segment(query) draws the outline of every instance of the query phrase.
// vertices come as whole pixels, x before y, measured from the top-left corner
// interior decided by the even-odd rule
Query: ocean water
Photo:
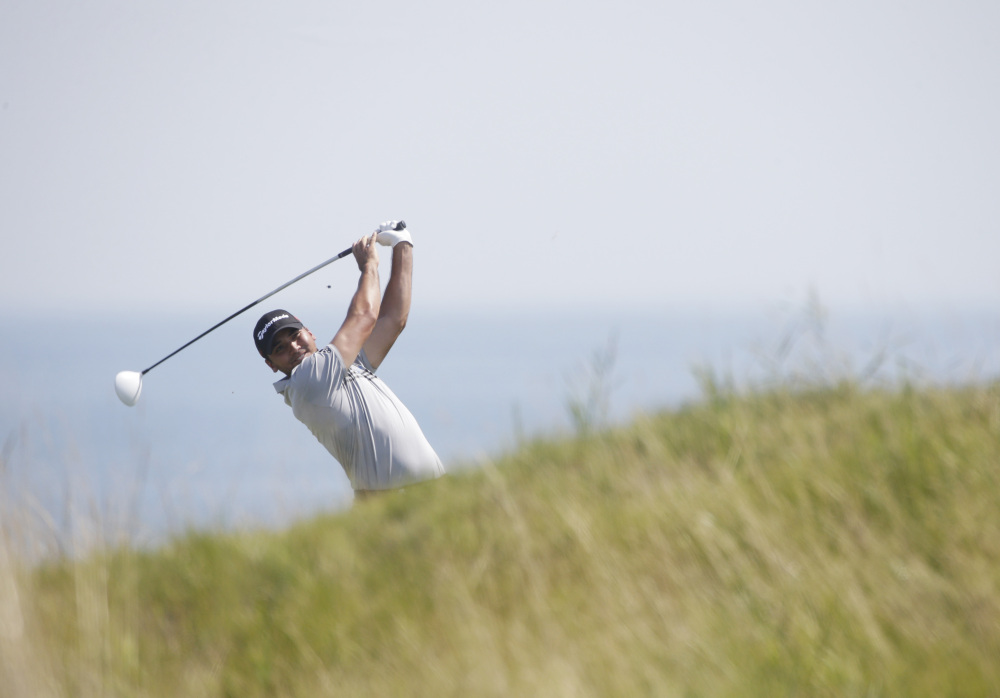
[[[276,377],[253,352],[249,332],[258,313],[249,311],[146,374],[139,404],[128,409],[114,395],[113,380],[118,370],[142,370],[217,322],[221,318],[164,314],[109,318],[52,316],[9,323],[0,346],[3,398],[0,408],[0,524],[30,554],[78,550],[101,542],[155,543],[170,534],[191,528],[277,527],[313,513],[350,506],[351,492],[342,469],[291,414],[270,385]],[[653,310],[638,311],[422,312],[418,308],[379,373],[410,408],[449,469],[476,465],[533,436],[573,431],[580,413],[596,423],[622,422],[637,412],[673,407],[700,396],[699,375],[706,371],[741,385],[759,384],[800,373],[814,378],[848,373],[883,380],[908,379],[952,383],[989,380],[1000,375],[1000,309],[896,311],[822,311],[806,307],[737,311]],[[320,339],[330,338],[307,320]]]

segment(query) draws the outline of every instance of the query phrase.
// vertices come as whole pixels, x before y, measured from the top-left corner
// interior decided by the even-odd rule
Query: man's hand
[[[377,248],[375,244],[378,235],[377,231],[368,236],[363,237],[354,243],[352,251],[360,269],[363,273],[368,266],[377,270],[379,261]]]
[[[395,228],[399,221],[385,221],[379,225],[375,232],[377,235],[377,239],[380,244],[393,247],[400,242],[406,242],[412,244],[412,240],[411,235],[408,229],[404,228],[397,230]]]

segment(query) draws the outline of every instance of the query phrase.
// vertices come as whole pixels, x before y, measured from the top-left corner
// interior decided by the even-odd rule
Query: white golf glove
[[[409,230],[404,227],[400,230],[393,229],[400,222],[389,220],[381,223],[377,229],[377,242],[382,245],[393,247],[400,242],[409,242],[412,246],[412,239]]]

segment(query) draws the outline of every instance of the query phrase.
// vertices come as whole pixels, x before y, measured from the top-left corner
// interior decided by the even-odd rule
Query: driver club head
[[[131,407],[135,405],[139,398],[142,386],[142,374],[134,371],[120,371],[115,378],[115,390],[118,397],[124,404]]]

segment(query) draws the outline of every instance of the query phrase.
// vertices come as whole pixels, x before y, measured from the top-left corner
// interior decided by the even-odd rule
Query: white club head
[[[118,397],[125,405],[134,406],[139,398],[142,385],[142,373],[131,371],[120,371],[115,378],[115,390]]]

